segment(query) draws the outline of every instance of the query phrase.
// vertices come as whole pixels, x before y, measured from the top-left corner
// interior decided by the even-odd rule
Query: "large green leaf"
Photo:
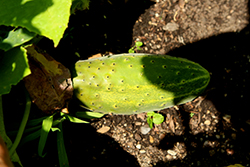
[[[29,68],[27,56],[26,51],[23,47],[16,47],[4,53],[3,57],[1,57],[0,64],[0,95],[9,93],[10,89],[11,89],[11,85],[15,85],[24,77],[30,74],[30,70]]]
[[[45,36],[53,40],[56,47],[63,35],[68,23],[70,14],[71,0],[0,0],[0,25],[3,25],[16,27],[18,26],[27,28],[29,31],[34,32],[43,36]]]
[[[8,36],[4,39],[1,41],[0,42],[0,49],[5,50],[3,51],[8,51],[10,49],[20,45],[32,39],[36,34],[27,30],[28,29],[22,28],[17,28],[19,29],[15,29],[8,32]]]

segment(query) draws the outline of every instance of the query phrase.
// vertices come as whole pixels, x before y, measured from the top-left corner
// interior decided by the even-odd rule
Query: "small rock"
[[[110,129],[110,127],[105,126],[101,127],[101,128],[97,130],[97,132],[102,134],[108,132]]]
[[[164,139],[165,136],[166,135],[161,133],[159,136],[160,141],[161,140]]]
[[[132,148],[133,146],[133,142],[129,142],[127,143],[127,147],[128,147]]]
[[[151,136],[149,136],[150,143],[154,143],[154,138]]]
[[[209,150],[210,157],[211,155],[212,157],[215,153],[215,151],[213,150]]]
[[[135,135],[135,139],[138,141],[140,141],[142,139],[140,135],[136,133]]]
[[[136,148],[141,149],[141,145],[139,143],[138,145],[137,143]]]
[[[236,133],[232,133],[232,135],[231,133],[232,139],[236,140]]]
[[[163,26],[163,30],[167,31],[171,31],[171,32],[179,29],[179,25],[176,23],[175,23],[169,22],[171,23],[167,23],[167,24]]]
[[[169,150],[167,151],[170,155],[175,156],[177,153],[176,152],[172,150]]]
[[[150,132],[151,128],[147,125],[143,125],[145,126],[141,126],[140,130],[143,135],[145,135]]]
[[[167,157],[166,155],[167,160],[171,160],[172,158],[172,156],[168,154],[167,153]]]
[[[207,120],[203,123],[208,126],[212,123],[208,120]]]
[[[231,117],[231,115],[224,115],[223,118],[226,122],[230,123]]]
[[[141,122],[135,122],[136,127],[137,126],[140,126],[141,124]]]
[[[138,151],[141,153],[147,153],[145,152],[147,151],[143,150]]]
[[[216,135],[216,138],[219,139],[220,139],[220,135]]]

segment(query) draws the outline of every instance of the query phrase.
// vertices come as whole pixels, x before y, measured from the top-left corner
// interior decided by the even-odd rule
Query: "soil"
[[[93,119],[90,124],[76,124],[64,122],[64,140],[68,154],[70,166],[95,166],[99,165],[120,166],[139,166],[143,167],[160,166],[227,166],[231,164],[241,164],[245,166],[250,166],[250,147],[249,143],[250,119],[248,115],[250,94],[248,87],[250,83],[250,51],[249,47],[250,39],[249,12],[249,1],[243,0],[159,0],[155,2],[142,0],[134,1],[96,0],[91,2],[89,10],[81,11],[71,16],[69,27],[65,33],[65,37],[55,50],[51,41],[45,40],[40,42],[39,46],[49,52],[56,60],[61,62],[69,68],[79,59],[77,55],[81,55],[80,59],[85,59],[99,53],[104,54],[115,53],[113,54],[127,53],[129,48],[133,46],[136,41],[142,41],[144,45],[136,52],[160,54],[167,54],[173,56],[186,58],[200,64],[211,73],[211,81],[206,91],[192,102],[159,111],[166,118],[162,124],[149,128],[146,119],[146,113],[134,115],[106,115],[99,119]],[[37,156],[37,141],[31,142],[18,150],[23,166],[59,166],[57,158],[56,142],[53,132],[46,148],[47,155],[43,158]],[[77,107],[72,103],[69,110],[74,112]],[[37,110],[34,105],[32,110]],[[19,96],[14,94],[9,96]]]

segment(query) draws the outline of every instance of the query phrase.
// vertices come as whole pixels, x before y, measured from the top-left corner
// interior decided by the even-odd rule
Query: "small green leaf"
[[[65,114],[65,117],[69,119],[70,122],[77,123],[90,123],[88,122],[75,117]]]
[[[16,29],[9,31],[8,36],[2,41],[0,41],[0,49],[4,50],[5,51],[11,50],[10,49],[20,45],[32,39],[36,34],[36,33],[31,32],[24,28],[19,28],[17,29]]]
[[[57,125],[67,119],[65,117],[61,117],[53,121],[52,127],[53,126],[57,126]]]
[[[27,126],[34,126],[38,125],[42,123],[44,119],[48,118],[46,117],[40,117],[42,118],[33,119],[28,121]]]
[[[1,76],[0,83],[0,95],[9,93],[11,88],[11,85],[15,85],[24,77],[30,74],[31,73],[29,68],[27,56],[26,51],[23,47],[16,47],[4,53],[5,54],[1,57],[0,66],[0,78]]]
[[[151,112],[147,112],[147,116],[154,116],[155,114],[155,112],[153,111],[149,111]]]
[[[24,137],[21,141],[20,145],[18,146],[21,146],[26,143],[33,140],[38,139],[36,138],[40,137],[41,133],[41,129],[38,130]]]
[[[143,45],[143,42],[139,42],[139,41],[134,44],[138,47],[139,47]]]
[[[57,127],[52,127],[51,130],[52,132],[59,131],[61,130]]]
[[[92,119],[96,118],[100,118],[105,114],[101,113],[95,112],[90,112],[84,111],[86,112],[76,112],[76,116],[80,118]]]
[[[41,129],[42,125],[37,125],[39,126],[35,126],[30,128],[26,128],[24,132],[25,133],[29,133],[36,130]]]
[[[153,123],[157,124],[161,124],[164,120],[164,116],[158,113],[155,113],[153,117]]]
[[[191,119],[193,117],[194,113],[191,112],[190,115]]]
[[[43,122],[41,131],[41,135],[38,146],[38,155],[42,157],[46,156],[44,155],[42,155],[42,153],[46,143],[48,134],[52,126],[53,120],[53,116],[55,115],[53,115],[43,120]]]
[[[60,167],[69,167],[69,163],[65,147],[64,142],[63,134],[62,123],[60,123],[59,126],[60,131],[57,131],[57,139],[58,155]]]
[[[147,117],[147,122],[150,128],[152,129],[153,127],[153,119],[151,117]]]
[[[135,52],[131,47],[131,50],[130,48],[128,52],[130,53],[134,53]]]

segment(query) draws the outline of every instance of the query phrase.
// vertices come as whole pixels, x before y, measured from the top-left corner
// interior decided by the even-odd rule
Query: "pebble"
[[[172,150],[169,150],[167,151],[170,155],[175,156],[177,153],[176,152]]]
[[[179,29],[179,25],[176,23],[175,23],[169,22],[171,23],[167,23],[167,24],[163,26],[163,30],[170,31],[171,31],[171,32]]]
[[[145,135],[150,132],[151,128],[146,124],[147,125],[141,126],[140,130],[143,135]]]
[[[102,134],[108,132],[110,129],[110,127],[105,126],[101,127],[101,128],[97,130],[97,132]]]
[[[160,140],[164,139],[165,135],[166,134],[160,134],[159,136]]]
[[[203,123],[208,126],[212,123],[208,120],[207,120]]]
[[[232,139],[236,140],[236,134],[234,133],[231,134]]]
[[[141,122],[135,122],[136,127],[137,126],[140,126],[141,124]]]
[[[149,136],[149,139],[150,143],[154,143],[154,138],[151,136]]]
[[[169,161],[170,160],[172,159],[172,156],[168,154],[166,157]]]
[[[137,143],[136,148],[141,149],[141,145],[139,143],[138,145]]]
[[[135,135],[135,139],[138,141],[140,141],[142,139],[140,135],[136,133]]]
[[[216,138],[219,139],[220,139],[220,135],[216,135]]]
[[[147,153],[145,152],[147,151],[143,150],[138,151],[141,153]]]

